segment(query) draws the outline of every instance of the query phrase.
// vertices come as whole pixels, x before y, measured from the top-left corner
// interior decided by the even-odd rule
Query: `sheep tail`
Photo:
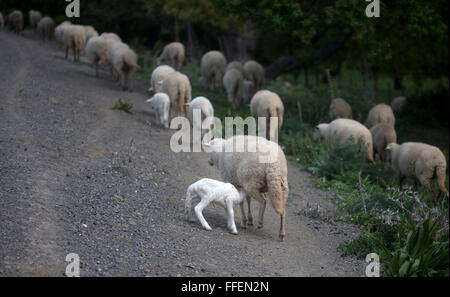
[[[185,203],[185,214],[188,215],[191,210],[191,206],[192,200],[193,194],[192,196],[193,191],[192,191],[191,187],[189,187],[186,194]]]
[[[284,214],[285,210],[286,199],[288,194],[288,184],[286,176],[280,176],[279,172],[278,167],[273,168],[272,166],[267,166],[266,173],[266,178],[269,198],[271,202],[273,208],[277,214]]]
[[[436,174],[437,182],[439,188],[448,198],[449,194],[449,193],[445,186],[446,174],[446,166],[438,165],[435,170],[436,170]]]

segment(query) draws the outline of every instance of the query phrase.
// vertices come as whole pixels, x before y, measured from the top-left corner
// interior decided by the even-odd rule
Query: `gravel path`
[[[121,92],[119,87],[103,73],[103,78],[95,79],[93,69],[63,59],[63,51],[54,43],[43,43],[28,31],[23,38],[0,30],[0,276],[62,276],[66,266],[65,258],[68,253],[78,253],[81,261],[81,276],[364,276],[364,262],[350,258],[342,258],[336,250],[340,243],[355,236],[357,230],[352,226],[299,214],[299,209],[307,202],[311,205],[319,205],[327,212],[332,212],[334,206],[326,199],[330,193],[314,188],[309,175],[294,163],[289,163],[290,194],[287,201],[286,242],[277,242],[279,219],[269,204],[266,211],[264,229],[238,229],[240,235],[234,236],[227,231],[224,210],[210,206],[203,213],[214,230],[208,232],[202,229],[198,221],[187,222],[183,213],[183,197],[188,185],[202,177],[219,178],[217,170],[208,165],[206,153],[172,153],[169,148],[169,141],[173,131],[156,128],[154,115],[146,103],[145,84],[136,81],[134,93]],[[109,109],[119,98],[131,100],[134,105],[132,115]],[[254,202],[253,214],[257,214],[258,203]],[[240,215],[236,208],[236,221],[240,222]]]

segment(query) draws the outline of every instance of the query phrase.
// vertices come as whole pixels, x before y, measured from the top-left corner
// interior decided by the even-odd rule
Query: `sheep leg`
[[[238,233],[236,227],[234,217],[233,201],[228,199],[226,201],[226,208],[228,216],[228,221],[227,225],[232,234],[236,234],[235,235]]]
[[[248,225],[247,227],[247,219],[244,208],[244,200],[240,203],[240,207],[242,216],[242,220],[241,227],[245,229],[247,229]]]
[[[70,48],[66,46],[65,49],[65,59],[68,59],[69,49]]]
[[[402,185],[405,177],[403,176],[398,175],[400,176],[398,176],[399,182],[399,190],[402,191]]]
[[[247,200],[248,208],[248,225],[253,226],[253,217],[251,211],[251,196],[249,195],[247,195],[246,200]]]
[[[209,203],[204,200],[200,200],[202,201],[194,208],[196,215],[198,219],[202,225],[206,230],[212,230],[212,229],[207,222],[203,216],[202,212],[203,210],[208,204]]]
[[[253,198],[260,202],[259,217],[258,228],[262,228],[263,226],[263,222],[265,209],[266,205],[266,201],[260,192],[259,189],[253,188],[246,188],[246,193],[248,194],[248,198],[247,200],[250,205],[250,199]],[[250,212],[250,206],[249,209],[249,215],[251,215]]]

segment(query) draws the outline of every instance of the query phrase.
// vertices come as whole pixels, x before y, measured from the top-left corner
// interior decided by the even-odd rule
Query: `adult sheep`
[[[188,109],[188,114],[189,120],[195,130],[201,131],[201,138],[210,130],[206,129],[202,129],[202,124],[205,119],[209,117],[214,117],[214,109],[209,99],[202,96],[200,96],[193,99],[190,103],[186,103],[185,105]],[[195,109],[199,111],[200,119],[194,119],[194,113]],[[201,120],[199,121],[196,120]]]
[[[243,76],[244,72],[244,69],[243,64],[239,61],[233,61],[227,64],[226,71],[233,69],[234,69],[242,73]]]
[[[335,98],[337,99],[332,100],[329,110],[330,118],[332,119],[341,118],[345,118],[352,119],[352,110],[350,106],[344,99],[340,98]]]
[[[407,98],[403,96],[401,96],[393,99],[391,103],[391,107],[393,111],[395,114],[399,114],[403,109],[407,102]]]
[[[37,30],[38,32],[45,41],[45,39],[49,40],[53,37],[55,26],[53,19],[50,17],[46,16],[40,20],[37,26]]]
[[[7,17],[8,26],[9,30],[15,33],[24,35],[23,34],[24,23],[23,16],[22,12],[18,10],[14,10],[14,11],[10,13]]]
[[[169,97],[171,101],[171,115],[176,110],[178,116],[182,116],[183,112],[187,118],[187,114],[184,110],[184,105],[191,102],[191,85],[188,77],[180,72],[173,72],[169,77],[164,80],[161,88],[161,92],[166,93]]]
[[[54,34],[56,40],[62,45],[63,45],[63,35],[65,28],[73,24],[69,21],[65,21],[59,24],[59,25],[55,27]]]
[[[86,42],[89,41],[90,38],[99,36],[98,32],[97,32],[93,26],[88,26],[84,25],[83,27],[85,31],[86,37]]]
[[[29,16],[29,21],[30,27],[34,30],[36,30],[39,23],[42,17],[42,15],[39,11],[31,10],[30,10],[28,14]]]
[[[251,60],[245,63],[243,67],[244,67],[244,76],[245,78],[253,83],[253,94],[257,92],[257,91],[261,89],[264,83],[264,78],[265,74],[263,66],[255,61]]]
[[[271,140],[278,139],[277,136],[282,126],[283,120],[284,110],[284,106],[280,98],[276,93],[266,90],[261,90],[256,93],[253,97],[250,103],[250,109],[252,116],[256,118],[260,117],[264,117],[266,120],[266,130],[269,126],[269,136]],[[277,125],[270,125],[270,120],[271,116],[277,118]]]
[[[62,39],[65,49],[65,57],[67,60],[70,48],[73,52],[74,62],[80,62],[80,56],[84,49],[86,44],[86,36],[84,27],[80,25],[67,25],[63,27],[62,35]]]
[[[98,78],[98,68],[99,62],[106,67],[110,68],[110,72],[112,73],[112,64],[110,59],[109,52],[113,44],[118,41],[100,36],[96,36],[89,39],[86,45],[85,49],[85,53],[87,58],[90,63],[94,65],[95,69],[95,74]]]
[[[230,69],[226,71],[226,72],[223,78],[223,85],[227,94],[229,102],[232,104],[232,109],[235,114],[242,103],[243,83],[243,79],[244,80],[243,76],[241,72],[235,69]]]
[[[160,92],[162,87],[163,81],[173,73],[175,72],[175,69],[167,65],[161,65],[156,68],[153,71],[151,75],[150,86],[149,91],[152,91],[156,93]]]
[[[262,228],[266,202],[262,194],[267,193],[275,212],[280,215],[280,224],[279,239],[283,242],[285,235],[285,207],[288,194],[287,165],[285,156],[279,145],[264,138],[250,135],[237,135],[226,140],[222,139],[215,139],[208,144],[203,145],[210,150],[209,164],[217,166],[224,181],[233,184],[236,188],[245,192],[248,205],[248,223],[253,225],[253,217],[251,213],[251,198],[255,199],[260,202],[259,221],[258,228]],[[241,202],[242,220],[243,227],[247,228],[247,218],[244,211],[243,201]],[[243,149],[241,151],[234,150],[234,145]]]
[[[337,119],[328,124],[324,123],[320,124],[315,127],[314,137],[314,141],[321,139],[329,140],[335,142],[350,142],[356,144],[361,138],[362,140],[363,149],[367,151],[367,160],[372,163],[374,163],[373,154],[373,147],[372,136],[369,130],[365,126],[358,122],[354,120],[350,119]]]
[[[133,91],[132,82],[132,76],[136,69],[141,67],[137,63],[137,56],[134,51],[130,49],[128,45],[120,42],[114,42],[111,46],[109,52],[110,61],[114,69],[119,75],[121,83],[122,88],[125,92],[127,90],[131,92]]]
[[[179,42],[173,42],[168,44],[164,47],[163,51],[156,61],[158,66],[160,65],[162,61],[170,61],[172,67],[176,67],[179,69],[182,65],[184,60],[185,54],[185,49],[183,44]]]
[[[217,51],[210,51],[204,55],[201,59],[201,70],[203,85],[205,89],[209,88],[212,90],[218,90],[222,82],[223,77],[225,73],[227,63],[225,56],[221,52]]]
[[[367,120],[365,124],[369,129],[375,125],[381,123],[385,123],[391,125],[395,128],[395,117],[393,113],[392,109],[389,105],[383,104],[378,104],[373,107],[369,112]]]
[[[386,147],[388,161],[390,161],[399,178],[399,188],[401,191],[403,182],[405,177],[413,179],[417,184],[417,180],[424,186],[432,192],[435,204],[435,205],[439,205],[440,196],[442,191],[448,198],[449,193],[445,186],[446,174],[446,169],[447,163],[445,157],[439,148],[427,144],[414,142],[408,142],[403,144],[391,143]],[[432,188],[431,182],[435,177],[439,188],[438,196]]]
[[[385,149],[389,143],[393,143],[397,142],[397,137],[395,128],[388,124],[382,123],[376,125],[370,129],[372,136],[374,152],[374,158],[377,153],[382,162],[386,162],[386,157],[387,153]]]
[[[112,39],[119,42],[122,42],[122,39],[115,33],[111,33],[105,32],[100,35],[100,36],[107,39]]]

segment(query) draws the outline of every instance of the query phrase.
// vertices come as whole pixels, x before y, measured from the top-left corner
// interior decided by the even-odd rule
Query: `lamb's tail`
[[[191,187],[189,187],[186,193],[185,204],[185,214],[188,216],[191,210],[191,205],[193,196],[192,193]]]
[[[436,174],[437,182],[439,189],[448,197],[449,197],[449,193],[445,186],[446,174],[446,166],[438,165],[435,170],[436,170]]]

